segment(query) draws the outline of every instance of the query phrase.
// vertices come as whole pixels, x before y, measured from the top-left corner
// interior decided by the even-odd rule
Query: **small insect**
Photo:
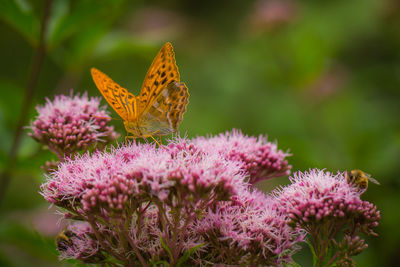
[[[180,82],[180,75],[175,60],[175,55],[171,44],[168,41],[161,49],[153,61],[145,77],[141,90],[140,95],[136,96],[116,83],[104,73],[95,68],[91,69],[92,77],[97,87],[107,101],[124,121],[124,125],[128,134],[125,138],[125,142],[129,138],[146,138],[150,137],[157,143],[158,143],[153,136],[161,136],[176,132],[187,106],[189,94],[188,89],[185,84]]]
[[[375,179],[371,177],[371,175],[357,169],[349,171],[346,172],[346,179],[349,184],[353,185],[359,189],[360,189],[360,191],[364,192],[367,190],[368,186],[368,182],[370,181],[374,183],[379,185],[380,183]]]
[[[72,241],[70,238],[74,236],[73,232],[72,232],[68,230],[63,230],[56,236],[55,241],[57,248],[60,251],[66,251],[67,249],[73,245]]]

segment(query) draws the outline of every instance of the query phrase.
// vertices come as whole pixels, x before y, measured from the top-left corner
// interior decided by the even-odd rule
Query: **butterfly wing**
[[[93,67],[91,70],[92,77],[97,87],[102,94],[106,100],[122,119],[126,121],[132,121],[136,116],[137,112],[137,108],[136,97],[125,89],[116,83],[104,73]]]
[[[145,77],[141,90],[138,103],[139,109],[139,113],[142,113],[148,107],[149,103],[153,103],[156,97],[160,95],[160,91],[166,88],[170,83],[175,81],[179,82],[180,76],[176,64],[174,52],[171,43],[167,42],[161,49],[153,61]]]
[[[181,121],[187,105],[189,96],[188,89],[184,83],[173,82],[158,93],[155,98],[141,115],[142,124],[141,125],[143,132],[148,135],[164,135],[172,133],[176,131]]]

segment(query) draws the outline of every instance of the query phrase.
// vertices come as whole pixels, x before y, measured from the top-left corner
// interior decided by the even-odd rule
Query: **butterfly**
[[[153,136],[161,136],[176,132],[179,125],[186,110],[189,96],[188,89],[185,84],[180,82],[180,75],[176,64],[174,51],[171,43],[167,42],[163,46],[154,59],[145,77],[141,90],[140,95],[136,96],[115,82],[105,74],[96,68],[91,68],[91,74],[95,84],[106,100],[124,121],[124,125],[128,134],[124,139],[133,138],[146,138],[150,137],[158,143]]]

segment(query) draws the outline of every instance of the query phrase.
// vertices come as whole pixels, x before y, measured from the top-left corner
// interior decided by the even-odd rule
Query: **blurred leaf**
[[[36,232],[29,229],[13,221],[4,220],[0,222],[0,246],[6,251],[13,251],[13,253],[7,257],[7,261],[12,262],[12,266],[43,266],[44,263],[53,262],[57,262],[57,257],[55,251],[55,246],[54,241],[50,238],[45,239]]]
[[[1,154],[0,159],[2,159],[4,158],[5,161],[7,157],[7,153],[9,152],[11,145],[11,141],[12,135],[11,131],[6,125],[4,115],[5,117],[5,114],[1,108],[0,110],[0,152],[1,150],[0,156]],[[3,162],[3,161],[4,160],[0,161]]]
[[[88,60],[88,59],[92,57],[92,53],[95,47],[99,41],[106,33],[109,28],[109,23],[104,21],[99,22],[99,23],[92,25],[92,27],[84,29],[77,34],[75,36],[71,42],[71,47],[66,53],[64,64],[65,64],[66,69],[70,70],[77,69],[81,68]]]
[[[0,80],[0,151],[7,153],[10,149],[11,144],[13,136],[15,126],[20,112],[20,108],[22,104],[23,94],[22,96],[23,88],[19,86],[15,83],[5,80]]]
[[[21,147],[18,152],[18,157],[21,158],[32,160],[32,158],[37,152],[40,148],[41,145],[32,138],[29,136],[28,136],[26,130],[24,133],[24,136],[21,141]]]
[[[33,10],[28,1],[22,0],[0,0],[0,18],[18,31],[31,43],[35,45],[38,41],[39,35],[39,27],[40,23],[38,19],[33,12]]]
[[[6,205],[2,206],[1,212],[4,214],[10,212],[14,210],[27,210],[32,209],[39,205],[44,203],[43,197],[38,193],[40,189],[40,184],[39,180],[43,181],[45,179],[43,176],[39,178],[39,174],[35,174],[36,170],[31,173],[27,173],[23,174],[21,170],[17,169],[18,170],[13,170],[12,179],[6,193],[5,198],[3,203],[6,203]],[[16,168],[20,168],[21,165],[18,162]],[[38,168],[37,171],[41,171]]]
[[[202,243],[195,246],[186,251],[182,257],[180,257],[176,265],[177,267],[184,266],[185,263],[190,257],[194,252],[206,244]]]
[[[20,109],[22,104],[23,96],[24,89],[16,83],[11,81],[5,80],[0,80],[0,111],[4,112],[4,117],[8,123],[15,123],[18,118]]]
[[[119,7],[124,0],[84,0],[75,2],[68,7],[65,0],[57,0],[56,5],[56,14],[52,19],[52,28],[49,34],[49,47],[53,48],[69,37],[85,29],[89,29],[94,25],[100,22],[111,21],[115,19],[115,11],[119,10]]]
[[[127,33],[112,31],[102,38],[98,44],[94,53],[95,53],[96,57],[103,57],[108,58],[114,56],[122,56],[124,57],[128,54],[147,54],[152,53],[152,57],[153,55],[161,45],[146,41],[141,40],[133,37]]]
[[[48,25],[48,33],[47,38],[51,38],[51,36],[53,36],[56,29],[68,15],[69,7],[69,1],[67,0],[54,0],[52,6],[51,14],[50,15]]]

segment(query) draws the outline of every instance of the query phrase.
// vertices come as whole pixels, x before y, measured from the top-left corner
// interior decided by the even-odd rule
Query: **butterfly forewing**
[[[184,83],[172,82],[165,88],[159,92],[154,101],[149,104],[149,108],[145,110],[142,115],[144,119],[143,122],[144,132],[154,133],[154,135],[165,135],[176,131],[186,109],[188,102],[189,92],[188,94],[188,89]]]
[[[180,80],[178,69],[176,65],[174,52],[171,44],[168,41],[161,49],[153,61],[147,73],[142,86],[141,91],[138,102],[139,108],[139,113],[141,113],[148,108],[149,103],[153,103],[156,97],[159,95],[160,91],[167,87],[171,82],[178,81]]]
[[[123,120],[128,121],[135,119],[137,112],[136,97],[125,89],[116,83],[110,78],[105,74],[93,67],[91,70],[92,77],[96,85],[104,97],[107,101],[117,113],[121,116]]]

